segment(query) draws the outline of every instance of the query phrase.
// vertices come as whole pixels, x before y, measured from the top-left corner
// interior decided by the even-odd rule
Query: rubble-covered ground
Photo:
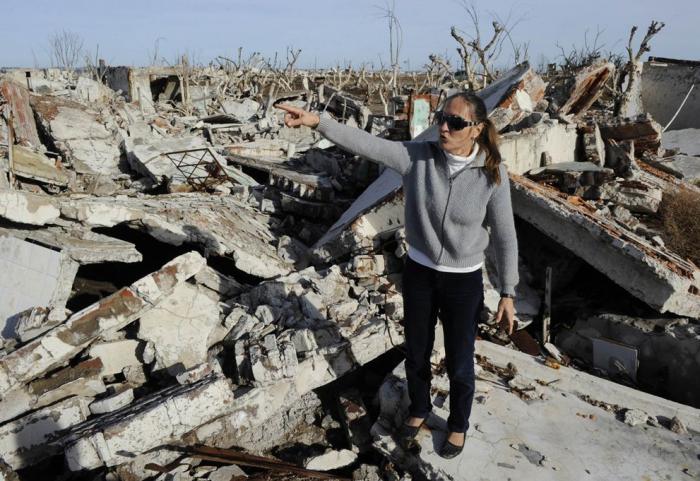
[[[399,174],[338,148],[311,129],[286,129],[276,102],[310,108],[387,139],[436,139],[431,119],[444,97],[462,86],[454,79],[425,77],[422,88],[378,95],[369,72],[271,71],[253,65],[212,67],[101,67],[97,71],[9,70],[0,79],[0,480],[31,479],[139,480],[324,479],[692,479],[700,475],[700,383],[700,272],[698,268],[700,126],[657,102],[658,85],[675,85],[680,67],[683,79],[700,77],[700,65],[648,61],[633,116],[615,115],[609,89],[616,66],[603,60],[577,69],[538,74],[524,62],[478,91],[502,135],[501,150],[509,168],[521,257],[516,332],[508,337],[492,323],[499,296],[496,263],[489,252],[484,275],[486,289],[477,360],[480,367],[473,421],[463,456],[448,464],[434,455],[444,427],[446,389],[439,345],[435,350],[434,413],[419,456],[398,451],[389,433],[404,411],[401,274],[406,250]],[[700,113],[700,100],[683,107]]]

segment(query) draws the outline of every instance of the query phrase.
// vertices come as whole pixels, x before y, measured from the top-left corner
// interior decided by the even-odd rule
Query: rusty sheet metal
[[[14,132],[14,137],[17,143],[26,146],[37,147],[41,145],[34,117],[29,101],[29,93],[27,89],[4,79],[4,81],[0,81],[0,94],[8,103],[10,107],[11,117],[8,121]]]
[[[533,356],[540,356],[540,348],[539,344],[525,329],[517,330],[517,322],[516,320],[513,333],[509,335],[510,340],[512,341],[519,350]]]
[[[609,62],[600,64],[596,64],[586,68],[579,72],[576,76],[575,83],[567,101],[560,109],[560,114],[578,116],[586,112],[602,93],[606,82],[615,70],[615,66]]]

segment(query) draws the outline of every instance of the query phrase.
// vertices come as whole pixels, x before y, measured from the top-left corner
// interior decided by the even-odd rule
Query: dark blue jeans
[[[450,382],[448,429],[453,432],[467,432],[475,388],[474,365],[474,346],[477,330],[477,325],[483,305],[483,282],[481,269],[468,273],[443,273],[427,267],[407,258],[403,276],[404,324],[406,355],[406,370],[410,403],[409,415],[425,419],[431,411],[430,383],[431,379],[430,356],[433,346],[438,315],[443,325],[447,372]]]

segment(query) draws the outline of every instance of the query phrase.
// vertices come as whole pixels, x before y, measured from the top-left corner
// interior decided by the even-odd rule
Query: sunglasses
[[[453,115],[448,115],[441,111],[437,111],[434,115],[434,124],[441,125],[446,122],[450,131],[458,131],[468,127],[477,125],[481,122],[475,121],[468,121],[459,116]]]

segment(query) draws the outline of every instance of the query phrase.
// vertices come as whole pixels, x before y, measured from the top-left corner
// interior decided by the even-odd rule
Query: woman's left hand
[[[509,335],[511,335],[513,331],[515,315],[514,301],[512,298],[502,297],[499,302],[497,312],[495,318],[495,322],[500,325],[500,328],[504,330]]]

